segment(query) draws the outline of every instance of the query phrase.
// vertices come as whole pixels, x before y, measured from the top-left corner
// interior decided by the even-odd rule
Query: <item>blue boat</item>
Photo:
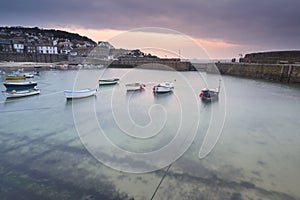
[[[25,90],[35,88],[33,87],[37,86],[37,82],[33,81],[27,81],[25,82],[7,82],[3,83],[6,88],[7,91],[17,90],[15,91],[21,90]]]

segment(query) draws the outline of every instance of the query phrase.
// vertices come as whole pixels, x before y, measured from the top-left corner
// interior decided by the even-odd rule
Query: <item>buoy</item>
[[[199,95],[201,98],[203,95],[202,91]]]
[[[12,90],[12,93],[16,93],[16,90]]]

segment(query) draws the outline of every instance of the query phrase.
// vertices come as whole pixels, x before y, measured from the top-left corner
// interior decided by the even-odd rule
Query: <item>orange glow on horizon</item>
[[[224,41],[220,40],[210,39],[211,40],[207,39],[200,39],[199,38],[195,39],[196,42],[204,46],[211,47],[219,47],[228,48],[235,47],[239,46],[239,45],[231,43],[228,43]]]
[[[126,31],[111,29],[88,29],[72,27],[65,27],[67,28],[60,27],[60,29],[70,32],[77,33],[83,36],[86,36],[97,42],[100,41],[108,41],[117,48],[132,49],[138,48],[145,51],[146,53],[150,53],[156,55],[160,57],[177,57],[181,56],[183,58],[198,58],[202,59],[213,58],[229,58],[226,54],[241,45],[236,44],[228,43],[222,40],[210,39],[196,38],[192,38],[188,36],[184,35],[176,34],[163,33],[147,32],[134,32],[135,35],[131,35],[132,31]],[[124,37],[128,37],[125,40]]]
[[[107,29],[92,29],[74,28],[60,28],[63,29],[65,31],[76,33],[80,34],[80,35],[89,37],[90,38],[96,42],[101,41],[107,41],[111,39],[111,38],[116,36],[124,32],[124,31],[119,30]]]

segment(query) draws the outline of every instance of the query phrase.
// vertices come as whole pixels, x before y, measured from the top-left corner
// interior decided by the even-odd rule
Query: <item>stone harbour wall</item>
[[[60,62],[64,61],[68,61],[68,55],[54,54],[45,54],[27,53],[2,53],[1,51],[0,56],[0,61],[4,61],[25,62],[32,62],[47,63]]]
[[[137,60],[133,60],[119,61],[115,61],[109,66],[112,67],[117,67],[122,68],[122,66],[127,67],[135,67],[139,68],[140,67],[150,69],[160,69],[164,70],[168,68],[171,68],[177,71],[190,71],[194,70],[194,69],[193,65],[189,62],[186,62],[163,59],[159,60],[150,60],[150,61],[146,59],[141,59]]]
[[[244,62],[252,63],[256,63],[275,64],[279,64],[283,62],[286,63],[291,64],[295,64],[300,62],[300,51],[275,51],[271,52],[262,52],[246,54],[244,58],[243,59]]]
[[[220,74],[238,76],[243,77],[260,79],[278,81],[278,82],[295,83],[300,83],[300,65],[298,64],[262,64],[242,63],[216,63],[216,65],[220,73]]]

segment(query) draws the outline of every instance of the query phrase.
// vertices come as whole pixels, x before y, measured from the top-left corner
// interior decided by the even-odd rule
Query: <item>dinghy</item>
[[[130,84],[125,84],[126,88],[127,91],[131,91],[142,90],[146,87],[146,85],[142,83],[128,83]]]
[[[32,88],[34,89],[22,90],[18,90],[20,91],[13,90],[9,92],[6,92],[5,96],[7,97],[5,98],[16,98],[30,96],[38,94],[40,94],[40,90],[36,87]]]
[[[95,95],[97,91],[97,89],[87,88],[83,89],[77,90],[64,90],[65,97],[68,99],[74,99],[83,98]]]
[[[161,83],[157,85],[156,84],[153,88],[153,92],[156,93],[163,93],[172,92],[174,88],[173,83],[168,82],[165,82]]]
[[[100,79],[99,81],[99,85],[110,85],[117,84],[119,82],[119,78],[115,78],[111,79]]]

